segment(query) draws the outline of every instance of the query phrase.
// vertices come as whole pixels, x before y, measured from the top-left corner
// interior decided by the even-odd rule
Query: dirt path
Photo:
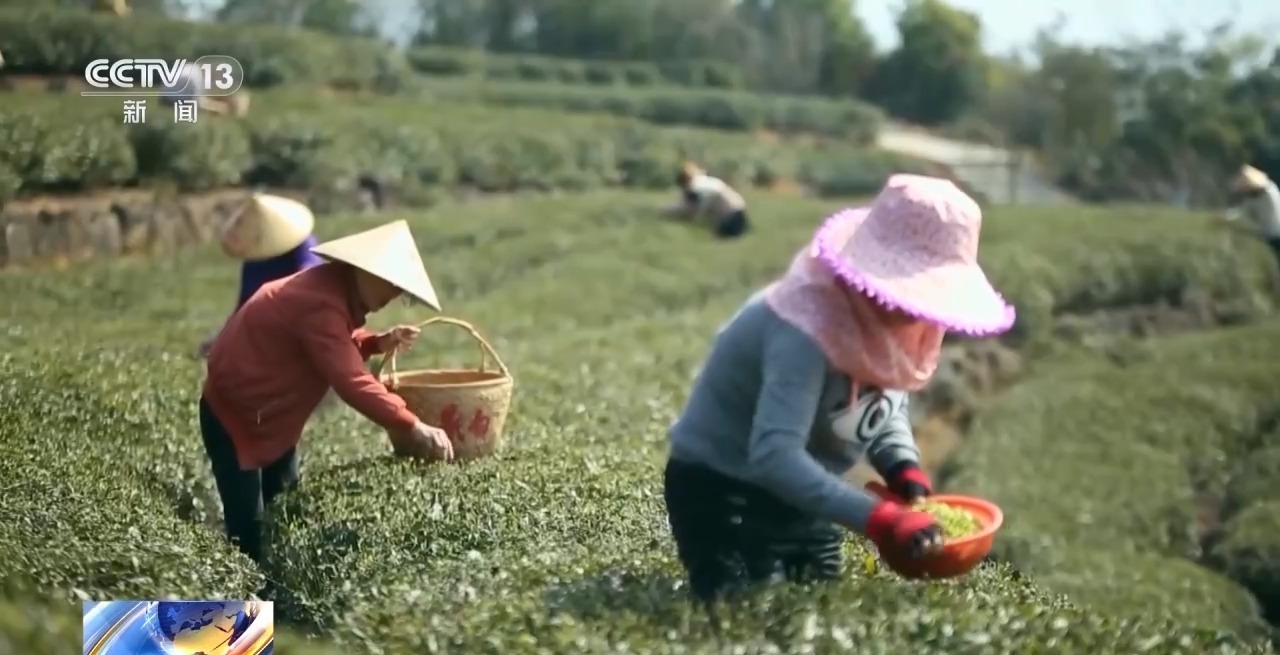
[[[940,163],[949,167],[959,179],[995,202],[1007,203],[1060,205],[1075,203],[1072,198],[1057,188],[1036,169],[1033,161],[1008,150],[981,144],[955,140],[937,136],[920,129],[899,123],[888,123],[879,134],[878,146],[882,149]]]

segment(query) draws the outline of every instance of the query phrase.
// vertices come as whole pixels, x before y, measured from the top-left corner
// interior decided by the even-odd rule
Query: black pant
[[[1280,262],[1280,237],[1269,237],[1264,240],[1272,251],[1279,264]]]
[[[668,462],[665,473],[664,492],[669,521],[681,563],[686,569],[693,594],[701,600],[709,600],[754,583],[773,580],[804,581],[833,579],[840,576],[843,563],[841,547],[845,536],[837,525],[806,515],[760,488],[722,475],[706,467],[674,460]]]
[[[263,564],[263,521],[265,510],[281,492],[296,487],[299,480],[299,459],[296,449],[291,449],[280,459],[264,468],[245,471],[240,468],[230,436],[202,396],[199,405],[200,427],[206,452],[210,461],[218,492],[224,508],[224,522],[227,536],[243,552],[259,564]]]
[[[722,218],[715,228],[715,236],[725,239],[737,238],[748,232],[750,225],[746,214],[744,210],[738,210]]]

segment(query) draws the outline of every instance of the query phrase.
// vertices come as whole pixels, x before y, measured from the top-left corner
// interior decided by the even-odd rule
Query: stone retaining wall
[[[11,203],[0,210],[0,268],[50,263],[63,264],[86,259],[140,253],[166,252],[212,240],[217,228],[243,201],[244,193],[226,192],[181,196],[151,192],[125,192],[97,197],[34,199]]]

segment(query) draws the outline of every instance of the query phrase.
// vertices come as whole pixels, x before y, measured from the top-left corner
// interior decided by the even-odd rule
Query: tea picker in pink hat
[[[827,219],[784,276],[751,298],[718,333],[684,410],[670,430],[671,447],[664,492],[672,532],[695,595],[707,601],[740,584],[773,579],[829,579],[840,575],[843,528],[867,536],[880,549],[925,556],[941,548],[941,530],[930,515],[883,501],[847,484],[841,477],[865,456],[896,494],[914,500],[932,493],[930,479],[920,467],[908,410],[908,393],[923,388],[936,370],[944,334],[949,330],[977,337],[1005,332],[1014,324],[1015,312],[992,287],[976,260],[982,214],[976,202],[948,180],[910,175],[892,176],[871,207],[841,211]]]

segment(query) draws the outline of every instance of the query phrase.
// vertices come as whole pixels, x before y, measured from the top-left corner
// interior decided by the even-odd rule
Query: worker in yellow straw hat
[[[126,16],[130,13],[130,9],[126,0],[95,0],[94,5],[95,11],[114,14],[121,17]]]
[[[227,536],[248,555],[261,563],[263,554],[261,524],[264,508],[282,491],[298,484],[298,447],[305,424],[330,388],[347,404],[389,432],[411,454],[448,461],[454,454],[446,432],[423,423],[365,367],[369,357],[412,346],[420,331],[414,326],[400,326],[377,334],[363,329],[367,316],[399,298],[440,310],[440,303],[406,222],[400,221],[319,245],[311,250],[326,262],[263,286],[230,319],[211,347],[199,410],[201,434],[223,505]]]
[[[739,237],[746,233],[749,227],[745,200],[741,194],[721,179],[710,175],[695,163],[686,161],[677,173],[675,182],[681,193],[681,201],[669,211],[675,217],[708,225],[716,236],[727,239]]]
[[[1280,261],[1280,189],[1264,172],[1246,164],[1240,171],[1234,180],[1231,188],[1234,206],[1221,216],[1226,223],[1242,227],[1251,234],[1263,240]]]
[[[316,244],[313,234],[315,221],[313,213],[306,205],[288,198],[255,192],[248,200],[221,228],[220,242],[223,252],[233,259],[242,261],[239,293],[235,307],[237,310],[266,283],[283,278],[321,263],[321,259],[311,251]],[[200,345],[200,355],[206,355],[216,335]]]

